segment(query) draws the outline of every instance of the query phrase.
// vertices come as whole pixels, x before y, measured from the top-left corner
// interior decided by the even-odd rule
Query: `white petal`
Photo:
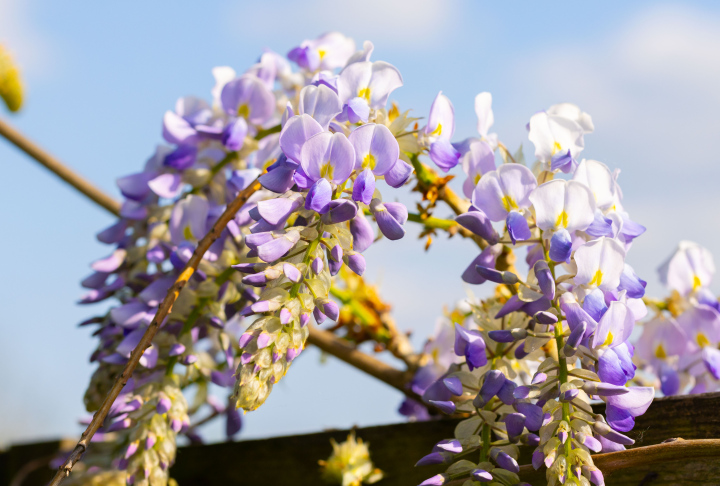
[[[539,186],[530,194],[529,198],[535,210],[536,216],[536,223],[538,227],[545,231],[559,229],[562,225],[557,225],[559,219],[562,223],[562,214],[565,209],[565,197],[567,181],[560,179],[555,179]]]
[[[567,216],[567,224],[566,229],[571,232],[576,230],[583,231],[593,222],[595,210],[595,200],[589,188],[580,182],[574,181],[567,182],[565,197],[565,209]]]
[[[700,287],[709,285],[715,272],[715,264],[711,253],[703,247],[691,241],[681,241],[675,253],[663,264],[659,270],[661,280],[669,289],[678,291],[684,296]]]
[[[337,82],[338,92],[339,97],[342,103],[346,103],[351,99],[359,96],[362,90],[368,88],[372,74],[372,62],[357,62],[348,66],[340,72]]]
[[[452,104],[446,96],[442,95],[442,91],[440,91],[434,100],[431,106],[428,118],[428,122],[425,131],[431,141],[441,138],[448,140],[452,137],[455,128],[454,109]]]
[[[530,193],[537,187],[537,181],[530,169],[520,164],[512,163],[501,165],[497,170],[504,193],[515,204],[516,208],[528,208],[531,204],[529,197]]]
[[[312,42],[313,46],[319,51],[323,52],[321,58],[320,69],[331,70],[345,66],[349,59],[355,52],[355,44],[354,40],[338,32],[328,32]]]
[[[625,303],[618,301],[613,301],[599,322],[593,340],[592,346],[595,348],[603,345],[608,338],[609,333],[612,333],[612,339],[608,346],[612,348],[624,342],[631,334],[634,324],[634,316]]]
[[[602,237],[582,246],[575,251],[574,257],[577,267],[577,273],[574,279],[576,284],[586,284],[590,287],[598,287],[604,290],[613,290],[617,288],[624,264],[625,251],[620,243],[613,239]]]
[[[394,66],[386,62],[381,61],[377,61],[372,64],[372,76],[369,84],[370,92],[370,106],[373,108],[384,108],[387,103],[389,95],[396,89],[403,86],[403,82],[402,77],[398,69]]]
[[[220,109],[220,95],[224,86],[230,81],[236,77],[236,73],[234,69],[228,66],[220,66],[212,69],[212,74],[215,80],[216,85],[212,88],[211,92],[213,100],[213,108]]]
[[[488,137],[488,131],[494,123],[494,115],[492,109],[492,95],[488,92],[480,92],[475,99],[475,110],[478,120],[477,127],[478,133],[484,137]]]
[[[508,213],[503,204],[503,199],[505,195],[501,187],[499,177],[497,171],[491,171],[482,177],[475,188],[472,195],[472,202],[474,206],[482,210],[493,221],[503,221],[506,217]]]
[[[562,103],[551,106],[546,112],[550,115],[566,118],[574,121],[580,125],[585,133],[592,133],[594,130],[594,126],[590,115],[581,111],[577,105],[570,103]]]
[[[601,209],[605,209],[613,205],[615,184],[612,174],[607,166],[600,162],[593,160],[587,160],[583,159],[578,166],[573,176],[573,179],[584,184],[589,187],[595,198],[597,207]]]
[[[299,99],[298,110],[299,114],[310,114],[326,131],[331,120],[343,110],[338,95],[331,89],[324,85],[314,86],[310,85],[303,88],[300,93]]]
[[[288,158],[296,163],[300,163],[301,157],[301,151],[304,144],[308,140],[313,136],[323,131],[322,126],[314,119],[308,115],[296,115],[288,120],[282,130],[279,140],[280,147]]]

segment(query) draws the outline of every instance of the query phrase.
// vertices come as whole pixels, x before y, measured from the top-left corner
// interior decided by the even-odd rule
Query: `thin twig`
[[[163,303],[138,346],[134,351],[122,374],[88,427],[67,462],[62,466],[50,485],[57,485],[69,472],[85,451],[90,440],[102,424],[112,404],[131,375],[146,347],[149,346],[159,326],[157,320],[158,316],[166,316],[180,291],[195,270],[205,251],[216,238],[215,229],[223,220],[222,229],[233,216],[226,218],[228,211],[234,210],[233,215],[243,204],[236,204],[248,190],[250,195],[259,187],[256,181],[247,189],[239,194],[235,201],[228,207],[211,231],[203,239]],[[0,119],[0,133],[19,148],[94,202],[117,216],[120,210],[120,203],[35,144],[26,137]],[[360,351],[349,347],[338,337],[326,331],[312,330],[308,342],[318,346],[324,351],[396,388],[412,398],[419,399],[419,397],[406,389],[405,385],[410,379],[405,372],[396,369]],[[258,134],[257,139],[279,131],[278,127],[273,127]]]
[[[122,373],[116,380],[113,386],[72,452],[66,462],[61,466],[49,486],[57,486],[69,475],[73,467],[85,452],[92,437],[102,425],[112,405],[131,376],[146,348],[150,346],[157,331],[171,310],[180,293],[197,268],[205,253],[226,227],[228,223],[242,206],[246,203],[247,199],[261,187],[256,179],[250,186],[238,194],[215,223],[212,228],[200,241],[193,254],[159,306],[158,310],[139,343],[133,351]]]
[[[322,350],[389,385],[405,394],[405,395],[422,403],[419,396],[406,387],[412,377],[412,373],[399,370],[361,351],[337,338],[334,334],[311,326],[307,342]]]
[[[593,454],[592,458],[595,466],[601,470],[604,475],[608,475],[616,471],[636,467],[646,467],[653,464],[661,464],[673,461],[685,461],[691,458],[695,460],[702,458],[716,458],[720,461],[720,439],[709,439],[687,440],[680,438],[654,445],[634,448],[622,451],[598,454]],[[532,465],[525,465],[520,468],[520,477],[526,480],[545,478],[545,470],[534,470]]]
[[[96,186],[71,169],[30,140],[3,120],[0,118],[0,134],[17,147],[93,201],[114,215],[119,215],[121,204]]]

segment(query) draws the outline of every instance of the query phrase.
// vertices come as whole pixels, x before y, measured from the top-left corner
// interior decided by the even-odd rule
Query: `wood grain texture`
[[[720,393],[657,399],[645,414],[637,419],[635,430],[629,433],[643,450],[596,455],[597,466],[616,469],[606,477],[606,484],[614,486],[695,485],[720,485],[720,450],[716,441],[700,444],[695,440],[720,438]],[[328,457],[331,451],[330,438],[341,441],[347,437],[347,429],[305,435],[185,447],[180,448],[172,473],[181,486],[275,485],[322,486],[317,461]],[[441,467],[412,467],[418,459],[429,452],[436,441],[451,437],[457,420],[438,420],[433,422],[406,423],[357,429],[357,436],[370,443],[370,451],[376,466],[384,470],[387,476],[377,486],[412,486],[441,471]],[[8,484],[14,473],[27,462],[47,454],[58,447],[58,442],[15,447],[0,455],[0,485]],[[22,486],[44,485],[53,472],[46,468],[43,475],[38,470]],[[544,471],[534,472],[524,468],[524,478],[536,486],[545,484]],[[647,456],[647,463],[628,469],[618,469],[624,462],[639,454]],[[670,448],[660,449],[650,447],[676,437],[684,438]],[[521,456],[521,464],[528,464],[531,450],[524,449]],[[594,407],[597,412],[605,407],[601,404]],[[383,407],[395,404],[378,404]]]

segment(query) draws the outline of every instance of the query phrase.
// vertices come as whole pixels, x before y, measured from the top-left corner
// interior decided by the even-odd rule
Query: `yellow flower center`
[[[371,89],[368,87],[364,88],[363,88],[358,91],[358,97],[363,98],[369,103],[370,101],[371,93]]]
[[[552,149],[551,156],[553,156],[559,152],[562,151],[562,147],[559,142],[555,141]]]
[[[326,51],[324,50],[318,50],[318,54],[321,61],[325,56],[326,54]]]
[[[590,282],[589,285],[601,286],[603,275],[602,270],[598,269],[595,274],[593,278]]]
[[[696,339],[697,342],[700,347],[704,347],[710,345],[710,341],[709,340],[705,334],[701,332],[698,332]]]
[[[244,103],[238,107],[237,114],[240,117],[247,118],[250,114],[250,109],[247,103]]]
[[[511,196],[505,195],[502,199],[502,203],[506,211],[510,211],[514,209],[518,209],[518,208],[517,204]]]
[[[476,174],[474,178],[474,185],[478,185],[477,184],[480,180],[482,175],[480,174]]]
[[[432,136],[440,136],[442,133],[442,124],[440,123],[439,122],[435,130],[434,130],[429,134]]]
[[[184,229],[183,230],[183,235],[186,240],[191,240],[195,239],[195,238],[192,231],[190,227],[190,225],[186,225]]]
[[[567,228],[568,226],[568,216],[564,209],[558,217],[555,224],[556,227],[560,227]]]
[[[333,177],[334,168],[331,164],[329,160],[328,162],[323,165],[320,172],[321,177],[328,179],[332,179]]]
[[[603,342],[603,346],[609,346],[613,341],[614,337],[612,333],[613,332],[609,332],[607,337],[604,343]]]
[[[658,344],[655,351],[655,356],[660,359],[664,359],[667,357],[666,353],[662,344]]]
[[[370,153],[368,153],[363,159],[362,164],[362,168],[364,169],[369,167],[372,170],[374,170],[376,165],[376,160],[374,156]]]
[[[700,279],[697,275],[694,275],[693,278],[693,283],[692,287],[693,291],[697,290],[698,289],[702,286],[702,283]]]

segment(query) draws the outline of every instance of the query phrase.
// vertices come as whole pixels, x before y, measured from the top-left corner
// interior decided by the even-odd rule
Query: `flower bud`
[[[499,343],[510,343],[515,341],[519,339],[524,339],[527,335],[527,330],[522,328],[515,328],[508,330],[496,330],[488,332],[488,337],[493,340]]]
[[[501,284],[513,285],[519,282],[518,276],[511,272],[507,271],[499,271],[493,268],[485,267],[480,265],[476,265],[476,270],[482,277],[486,279],[496,283]]]
[[[546,261],[544,260],[538,260],[534,265],[534,273],[541,291],[545,297],[552,301],[555,297],[555,282],[553,278],[552,273]]]

